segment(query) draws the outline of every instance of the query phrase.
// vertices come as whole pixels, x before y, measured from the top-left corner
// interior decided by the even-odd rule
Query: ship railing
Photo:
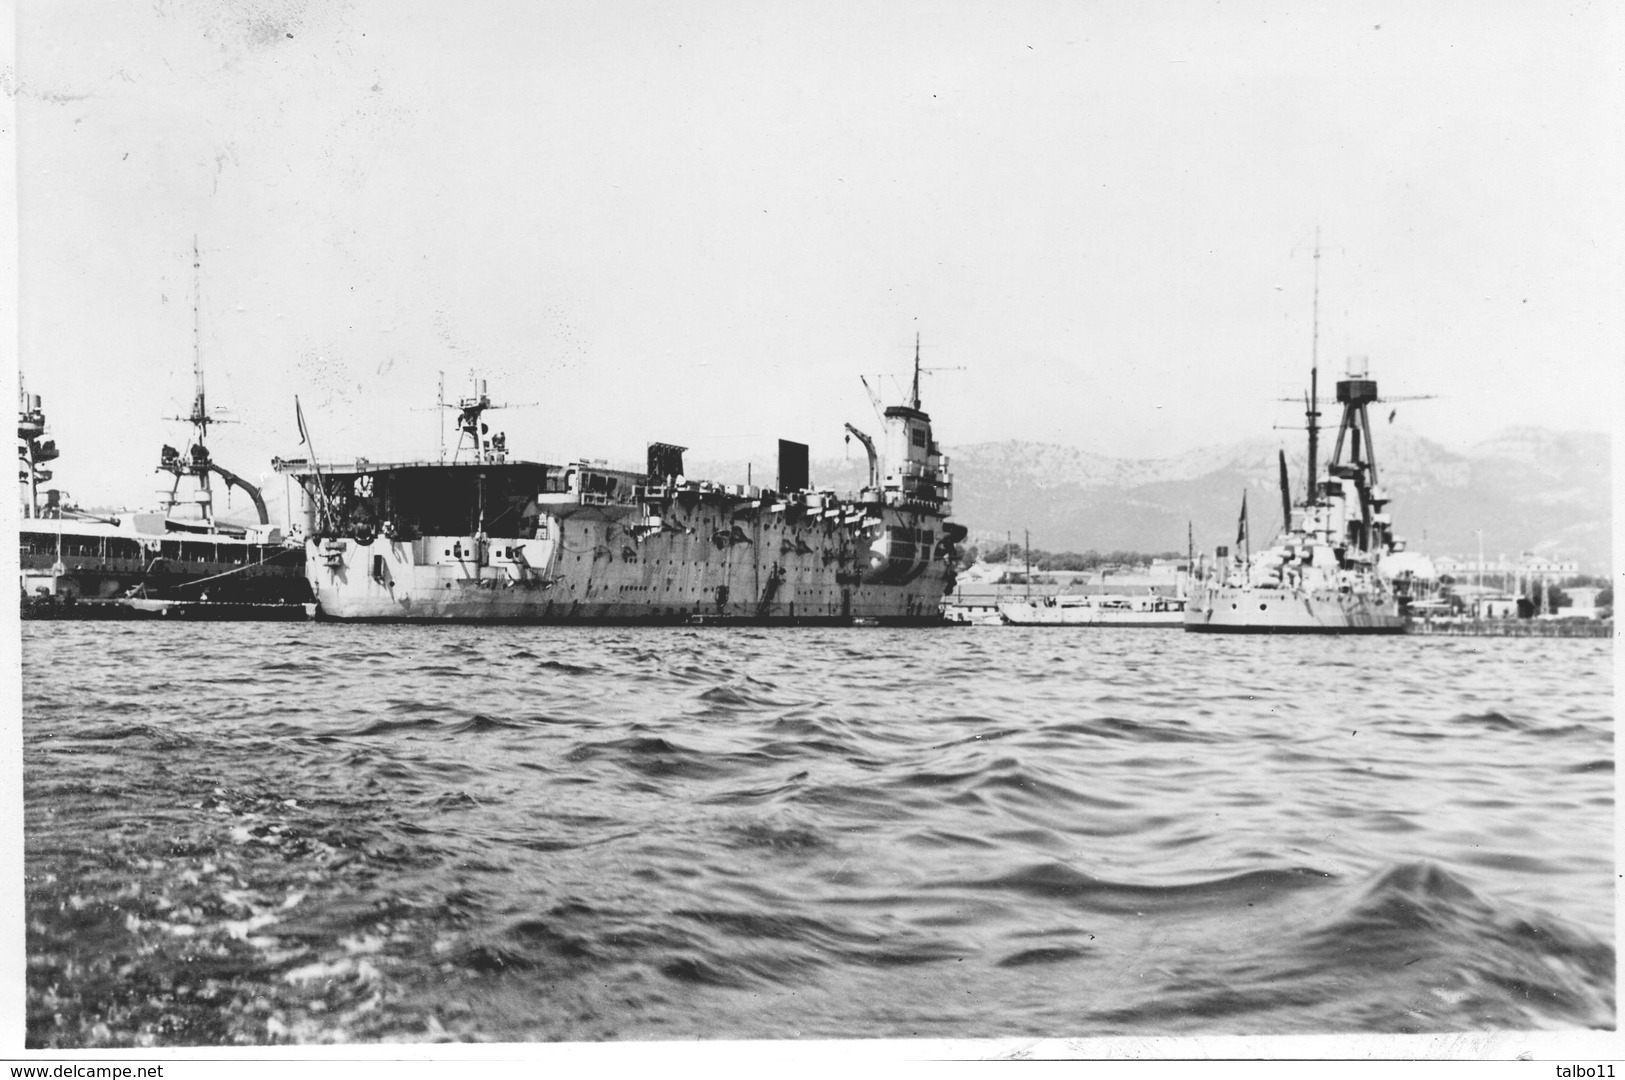
[[[902,491],[895,489],[889,489],[884,492],[883,502],[887,505],[902,509],[939,514],[946,514],[947,500],[920,491]]]

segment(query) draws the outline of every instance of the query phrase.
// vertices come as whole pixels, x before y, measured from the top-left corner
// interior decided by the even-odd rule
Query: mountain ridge
[[[1301,432],[1286,438],[1259,437],[1200,447],[1163,458],[1118,458],[1074,447],[1015,439],[944,447],[954,478],[954,519],[986,543],[1031,531],[1033,545],[1049,550],[1184,550],[1190,535],[1199,551],[1234,542],[1243,491],[1247,493],[1253,543],[1264,543],[1281,524],[1278,454],[1285,449],[1292,497],[1303,496],[1307,451]],[[1389,494],[1396,532],[1414,549],[1430,555],[1476,555],[1481,530],[1486,557],[1532,553],[1577,560],[1586,573],[1607,573],[1612,564],[1612,491],[1610,435],[1596,432],[1564,431],[1527,425],[1506,428],[1462,451],[1451,450],[1402,424],[1377,424],[1375,447],[1379,481]],[[867,462],[860,456],[811,462],[813,483],[853,491],[866,481]],[[734,483],[745,480],[745,462],[693,462],[688,473]],[[1321,440],[1320,465],[1332,455],[1336,429]],[[756,481],[773,483],[769,470],[757,468]]]
[[[1113,462],[1097,454],[1071,459],[1075,467],[1061,469],[1069,450],[1011,441],[954,448],[955,518],[982,535],[1029,528],[1046,536],[1042,546],[1051,549],[1179,550],[1190,529],[1200,550],[1234,541],[1243,491],[1247,492],[1253,539],[1262,543],[1280,524],[1279,454],[1284,448],[1293,499],[1302,498],[1307,454],[1303,440],[1253,438],[1163,458]],[[1612,565],[1610,436],[1523,426],[1505,429],[1463,451],[1453,451],[1401,425],[1379,427],[1375,447],[1379,482],[1389,492],[1396,531],[1412,548],[1431,555],[1476,553],[1482,529],[1485,554],[1514,556],[1525,551],[1578,561],[1589,572],[1604,572]],[[1322,466],[1332,452],[1335,432],[1319,448]],[[1022,488],[1046,495],[1045,499],[1020,498]],[[1041,481],[1026,479],[1035,467],[1046,471]]]

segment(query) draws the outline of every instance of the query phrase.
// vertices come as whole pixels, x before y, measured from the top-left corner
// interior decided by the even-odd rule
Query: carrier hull
[[[883,509],[850,524],[839,509],[830,517],[755,509],[736,519],[727,497],[665,514],[655,532],[591,508],[544,516],[535,538],[493,540],[470,536],[308,542],[306,569],[320,618],[344,621],[452,621],[665,623],[736,622],[779,624],[846,624],[858,619],[916,626],[941,622],[940,603],[952,580],[948,563],[934,556],[941,523],[925,516]],[[900,534],[917,540],[904,558],[889,541]]]
[[[680,446],[651,442],[646,470],[633,471],[586,460],[563,466],[507,459],[503,433],[489,436],[480,418],[492,406],[482,387],[460,403],[459,427],[473,450],[469,460],[429,462],[319,464],[313,460],[275,461],[277,469],[297,477],[304,496],[305,571],[319,619],[344,621],[591,623],[936,624],[953,581],[963,527],[950,523],[951,475],[918,402],[886,409],[886,471],[875,443],[859,432],[870,457],[870,485],[845,495],[809,484],[806,445],[781,440],[777,489],[685,478]]]

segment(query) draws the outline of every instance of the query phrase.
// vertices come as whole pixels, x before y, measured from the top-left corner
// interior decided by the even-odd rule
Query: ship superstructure
[[[1204,568],[1185,612],[1186,630],[1222,632],[1324,632],[1395,633],[1404,631],[1403,596],[1383,572],[1382,559],[1404,546],[1392,533],[1387,494],[1380,486],[1367,406],[1377,400],[1377,385],[1368,375],[1364,357],[1352,357],[1347,376],[1336,384],[1336,400],[1343,408],[1334,451],[1323,477],[1310,471],[1306,496],[1296,503],[1291,499],[1283,456],[1281,466],[1284,528],[1274,542],[1262,551],[1251,552],[1244,508],[1236,553],[1221,547],[1214,564]],[[1316,411],[1312,390],[1309,404],[1311,471],[1316,456]]]
[[[508,459],[505,434],[486,435],[485,413],[493,407],[482,383],[458,404],[459,450],[453,460],[396,463],[276,461],[275,468],[296,478],[304,494],[307,571],[319,617],[346,620],[495,620],[545,622],[937,623],[942,597],[951,587],[963,527],[950,523],[951,477],[918,396],[918,349],[910,402],[885,409],[882,446],[859,432],[870,458],[870,483],[854,495],[809,485],[807,446],[780,439],[777,483],[772,488],[692,479],[685,475],[682,445],[650,443],[641,473],[584,460],[558,465]]]
[[[194,434],[184,453],[169,444],[162,447],[158,470],[174,476],[167,490],[159,492],[161,510],[170,529],[177,531],[219,532],[223,530],[243,535],[244,528],[223,525],[215,518],[212,475],[218,475],[228,486],[237,488],[249,497],[255,507],[260,526],[269,530],[270,520],[267,506],[258,488],[215,462],[206,444],[208,425],[221,422],[211,414],[207,402],[201,356],[194,359],[194,393],[191,412],[187,416],[169,418],[190,424]]]

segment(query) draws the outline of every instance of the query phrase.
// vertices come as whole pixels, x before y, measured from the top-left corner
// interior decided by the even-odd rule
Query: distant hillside
[[[955,481],[954,518],[988,541],[1030,530],[1033,546],[1053,551],[1184,551],[1189,521],[1199,550],[1233,542],[1242,492],[1246,489],[1255,542],[1264,543],[1280,525],[1277,451],[1285,445],[1293,493],[1302,496],[1306,452],[1301,438],[1285,433],[1290,442],[1267,438],[1203,448],[1165,459],[1117,459],[1057,445],[1012,441],[947,448]],[[1476,553],[1481,529],[1486,557],[1525,552],[1577,559],[1587,573],[1605,573],[1611,568],[1611,451],[1608,435],[1524,427],[1507,430],[1459,455],[1400,425],[1382,425],[1376,433],[1378,474],[1389,494],[1396,530],[1415,549],[1433,555]],[[851,458],[812,462],[812,481],[844,491],[863,485],[867,467],[861,454]],[[693,462],[688,473],[736,483],[745,480],[744,462]],[[771,485],[771,468],[758,465],[753,479]]]
[[[951,451],[956,484],[955,517],[976,532],[996,537],[1030,528],[1034,545],[1051,550],[1184,550],[1189,520],[1199,551],[1233,541],[1242,493],[1246,489],[1255,543],[1274,534],[1281,520],[1276,440],[1258,439],[1154,460],[1117,460],[1059,446],[1014,442],[964,446]],[[1486,556],[1530,552],[1577,559],[1588,572],[1606,572],[1611,564],[1611,494],[1610,443],[1606,435],[1519,428],[1506,431],[1460,455],[1396,425],[1377,432],[1377,462],[1381,483],[1389,492],[1396,530],[1413,548],[1434,555],[1475,553],[1481,529]],[[1303,492],[1306,452],[1300,441],[1287,449],[1289,478],[1295,498]]]

